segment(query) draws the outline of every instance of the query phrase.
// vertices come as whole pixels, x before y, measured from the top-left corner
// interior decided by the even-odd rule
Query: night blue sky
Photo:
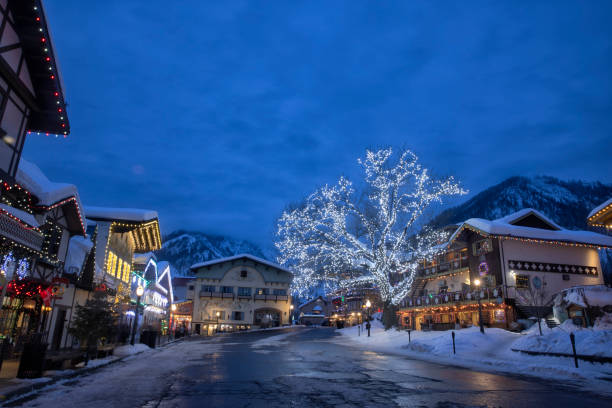
[[[158,209],[163,233],[182,228],[226,234],[268,244],[276,218],[284,206],[343,174],[354,177],[360,172],[355,160],[369,147],[392,145],[412,148],[437,175],[454,175],[474,193],[513,175],[547,174],[563,178],[611,181],[612,123],[612,1],[526,2],[324,1],[225,1],[47,0],[46,6],[67,94],[72,133],[66,140],[30,135],[23,156],[37,163],[52,180],[77,184],[84,204]]]

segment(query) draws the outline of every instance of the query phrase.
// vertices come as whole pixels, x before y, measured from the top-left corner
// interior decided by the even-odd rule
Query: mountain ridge
[[[162,249],[155,252],[158,259],[168,261],[172,267],[174,276],[191,276],[190,269],[191,265],[198,263],[231,256],[243,253],[248,253],[267,260],[268,258],[260,246],[249,241],[221,235],[202,232],[185,230],[181,229],[173,232],[163,237]]]
[[[541,212],[563,227],[574,230],[587,228],[586,219],[590,211],[598,205],[612,197],[612,185],[605,184],[600,182],[585,182],[577,180],[566,181],[550,176],[513,176],[480,192],[463,203],[443,211],[432,219],[428,224],[433,227],[441,227],[462,222],[470,218],[497,219],[524,208],[533,208]]]

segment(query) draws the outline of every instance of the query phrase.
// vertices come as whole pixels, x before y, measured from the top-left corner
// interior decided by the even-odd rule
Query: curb
[[[122,361],[126,359],[143,353],[143,351],[139,351],[139,352],[121,357],[93,367],[84,367],[65,374],[59,374],[48,378],[48,381],[43,381],[24,385],[6,393],[0,395],[0,406],[7,402],[17,402],[20,396],[31,393],[64,380],[67,380],[79,376],[88,374],[97,370]],[[180,338],[166,343],[162,345],[155,348],[160,349],[167,346],[184,340],[184,338]]]

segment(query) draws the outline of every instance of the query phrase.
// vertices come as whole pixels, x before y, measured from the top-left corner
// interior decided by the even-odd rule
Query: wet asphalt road
[[[350,347],[338,342],[333,329],[314,328],[237,334],[214,339],[218,347],[215,353],[205,354],[206,345],[212,342],[202,342],[202,355],[196,356],[186,365],[168,378],[168,385],[160,398],[150,402],[146,407],[310,407],[391,407],[398,406],[453,407],[476,406],[501,407],[612,407],[612,400],[585,393],[575,386],[521,377],[512,377],[451,367],[414,360],[399,356],[383,355]]]

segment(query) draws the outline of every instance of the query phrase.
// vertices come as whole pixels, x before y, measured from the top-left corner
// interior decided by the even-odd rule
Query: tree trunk
[[[540,336],[542,336],[541,320],[540,316],[539,309],[536,309],[536,313],[538,321],[539,331]]]
[[[385,302],[383,308],[383,314],[382,319],[385,330],[389,330],[392,327],[397,325],[397,317],[396,313],[399,308],[395,305],[394,305],[389,302]]]

